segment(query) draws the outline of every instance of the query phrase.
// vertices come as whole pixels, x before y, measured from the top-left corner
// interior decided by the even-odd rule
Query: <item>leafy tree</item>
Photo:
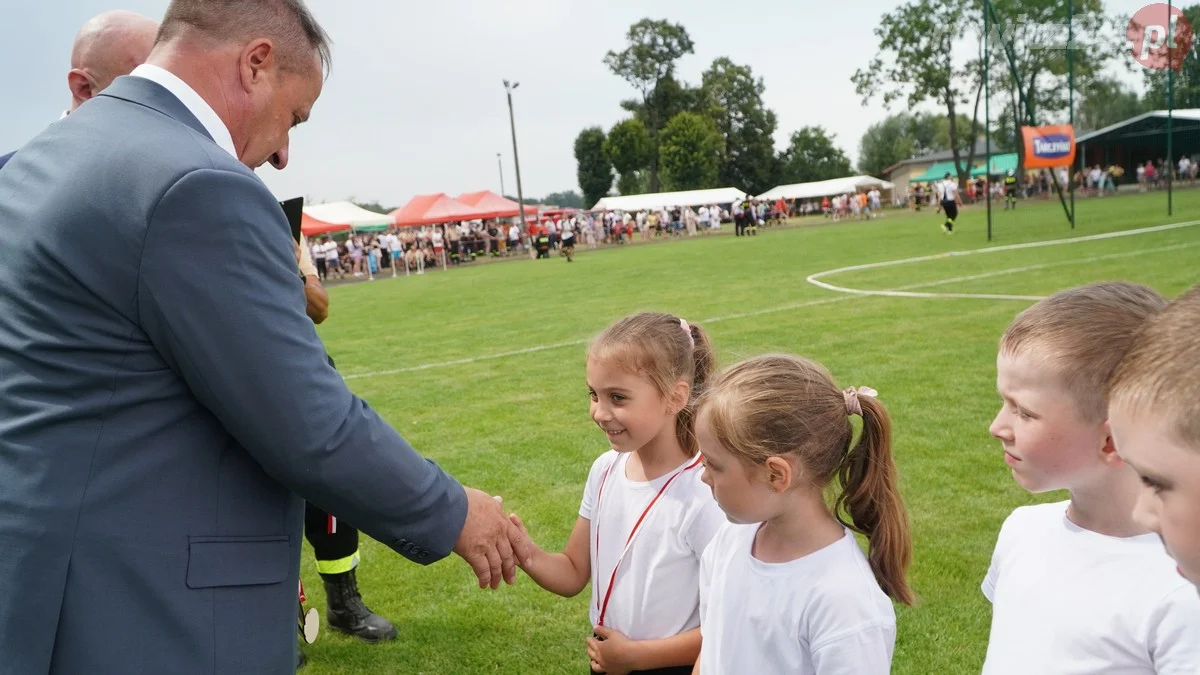
[[[956,68],[955,47],[979,13],[972,9],[972,0],[912,0],[883,17],[874,32],[880,41],[880,52],[865,69],[858,70],[851,79],[865,104],[880,94],[886,107],[898,99],[905,99],[910,110],[926,102],[933,102],[945,109],[950,149],[960,170],[960,181],[966,180],[973,156],[975,123],[970,131],[959,129],[959,106],[969,105],[967,90],[974,87],[976,118],[982,85],[977,61]],[[968,149],[966,161],[961,157],[964,144],[961,136],[966,136]]]
[[[541,200],[536,200],[541,204],[558,206],[566,208],[590,208],[596,201],[585,203],[584,197],[572,190],[564,192],[558,192],[549,194]]]
[[[622,195],[639,194],[643,183],[643,172],[648,169],[653,151],[649,135],[643,123],[638,118],[630,118],[617,123],[610,131],[605,141],[604,152],[619,175],[618,190]]]
[[[387,214],[395,210],[400,207],[387,207],[383,206],[377,201],[373,202],[357,201],[351,198],[346,201],[350,201],[361,208],[377,213]]]
[[[635,195],[649,193],[648,182],[648,171],[642,170],[620,174],[617,181],[617,191],[622,195]]]
[[[575,142],[575,157],[577,161],[577,176],[584,200],[590,206],[608,194],[613,182],[612,166],[604,152],[605,134],[599,127],[591,127],[581,131]]]
[[[858,170],[865,175],[882,176],[884,169],[915,155],[914,149],[916,144],[913,133],[915,119],[907,113],[900,113],[895,115],[890,115],[881,122],[871,125],[862,136],[859,146]]]
[[[1075,123],[1077,129],[1088,131],[1100,129],[1137,115],[1151,108],[1137,94],[1115,79],[1106,77],[1095,79],[1076,108]]]
[[[1007,0],[993,5],[998,23],[993,26],[993,35],[1001,40],[999,44],[993,44],[992,60],[995,65],[992,82],[994,97],[997,89],[1010,99],[1008,103],[1017,110],[1020,124],[1029,124],[1029,107],[1033,110],[1034,123],[1039,124],[1065,121],[1068,98],[1068,49],[1046,48],[1047,43],[1065,42],[1066,37],[1057,27],[1067,24],[1067,4],[1058,0]],[[1073,13],[1077,37],[1086,33],[1089,41],[1072,50],[1076,92],[1087,92],[1114,56],[1121,51],[1124,31],[1116,31],[1105,14],[1102,0],[1074,0]],[[1017,83],[1025,96],[1024,101],[1014,87]]]
[[[750,67],[736,64],[726,57],[720,57],[703,73],[700,91],[705,112],[713,121],[717,130],[725,137],[725,152],[719,170],[719,181],[721,185],[738,187],[752,194],[760,194],[774,186],[778,175],[773,139],[777,124],[776,114],[765,107],[762,98],[765,88],[762,79],[754,77]]]
[[[662,114],[667,92],[659,92],[660,85],[673,75],[676,61],[684,55],[693,52],[694,46],[687,32],[681,24],[672,24],[664,20],[643,19],[631,26],[627,34],[628,46],[620,52],[608,51],[604,61],[614,73],[623,78],[641,93],[644,122],[649,133],[652,147],[659,148],[658,134],[667,117]],[[659,186],[658,167],[659,159],[656,152],[651,158],[649,170],[649,186],[651,191],[657,191]]]
[[[695,113],[683,112],[672,118],[662,130],[659,150],[665,187],[669,190],[685,190],[715,187],[717,182],[721,149],[721,137],[708,119]]]
[[[833,135],[827,133],[822,126],[803,128],[793,133],[788,148],[781,157],[782,166],[781,181],[785,183],[799,183],[817,181],[848,176],[852,174],[850,161],[842,150],[834,145]]]

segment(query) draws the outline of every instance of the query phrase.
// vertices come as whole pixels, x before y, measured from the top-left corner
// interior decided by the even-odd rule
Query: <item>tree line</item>
[[[973,163],[975,142],[984,134],[980,101],[985,76],[989,77],[994,120],[991,131],[994,152],[1022,152],[1018,129],[1032,118],[1038,124],[1068,122],[1070,72],[1065,48],[1045,48],[1047,31],[1067,24],[1067,4],[1058,0],[1007,0],[993,4],[993,36],[1003,36],[1005,44],[993,44],[985,73],[983,54],[983,4],[981,0],[911,0],[883,16],[874,32],[879,41],[878,54],[851,78],[865,105],[879,99],[889,108],[897,102],[904,108],[868,128],[860,141],[858,170],[875,175],[900,160],[939,150],[951,151],[964,181]],[[1162,70],[1142,70],[1146,92],[1142,96],[1111,75],[1111,67],[1131,67],[1132,60],[1121,43],[1129,17],[1105,15],[1102,0],[1074,0],[1075,39],[1084,39],[1074,50],[1074,122],[1078,133],[1099,129],[1167,105],[1167,73]],[[1200,61],[1191,54],[1174,78],[1174,107],[1181,108],[1200,107]],[[1200,19],[1200,4],[1182,10],[1194,26]],[[962,61],[953,56],[973,49],[976,57]],[[937,113],[910,112],[919,109],[937,110]]]
[[[1057,0],[1007,0],[993,5],[992,35],[1004,35],[1005,44],[992,44],[985,74],[983,55],[983,0],[910,0],[882,16],[874,32],[878,40],[877,53],[850,78],[865,106],[880,100],[893,113],[865,130],[859,142],[857,172],[877,176],[898,161],[938,151],[950,151],[964,181],[976,159],[976,141],[984,136],[983,96],[985,75],[990,81],[993,122],[990,129],[995,152],[1022,152],[1018,130],[1032,118],[1040,125],[1068,121],[1068,63],[1065,48],[1045,48],[1045,31],[1067,23],[1067,4]],[[620,103],[629,116],[606,131],[596,125],[579,132],[574,148],[583,203],[592,204],[615,188],[621,194],[732,186],[756,195],[778,184],[810,181],[851,175],[852,165],[831,134],[819,126],[808,126],[792,133],[788,147],[777,154],[773,141],[778,118],[763,102],[764,82],[750,68],[725,57],[716,58],[696,86],[680,80],[675,71],[676,62],[695,48],[684,26],[663,20],[644,19],[630,26],[624,50],[607,52],[603,62],[637,91],[638,97]],[[1106,15],[1102,0],[1074,0],[1074,23],[1085,42],[1074,50],[1075,127],[1079,133],[1102,128],[1141,113],[1167,107],[1166,71],[1144,70],[1145,95],[1138,94],[1109,73],[1111,67],[1132,64],[1122,42],[1128,17]],[[1174,103],[1177,108],[1200,107],[1200,60],[1191,55],[1174,78]],[[1200,25],[1200,4],[1182,10],[1193,25]]]
[[[630,26],[624,50],[608,52],[603,60],[610,70],[630,84],[638,95],[619,104],[630,115],[606,131],[598,125],[581,130],[574,144],[578,180],[585,204],[592,205],[615,187],[620,195],[733,186],[756,195],[781,183],[802,182],[850,175],[850,160],[823,127],[805,127],[793,133],[787,150],[776,153],[773,137],[778,125],[776,114],[763,103],[764,83],[750,68],[725,57],[716,58],[702,75],[699,86],[681,80],[674,69],[679,58],[694,52],[694,44],[683,26],[663,20],[644,19]]]

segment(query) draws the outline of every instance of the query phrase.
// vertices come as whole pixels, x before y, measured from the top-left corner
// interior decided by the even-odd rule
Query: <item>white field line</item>
[[[1038,242],[1000,246],[930,255],[904,259],[848,266],[811,275],[806,279],[809,283],[834,292],[860,296],[872,296],[918,298],[1018,300],[1041,300],[1041,296],[1032,296],[997,294],[917,293],[899,289],[875,290],[854,289],[835,285],[820,281],[822,277],[854,271],[859,271],[913,263],[944,259],[948,257],[963,256],[1081,243],[1171,230],[1200,225],[1200,219],[1178,223],[1124,231]],[[947,280],[942,283],[949,283],[955,280]],[[964,278],[957,281],[969,280]]]
[[[796,303],[758,310],[704,319],[699,324],[704,325],[847,301],[859,296],[872,295],[897,294],[901,297],[965,298],[1038,301],[1042,296],[943,294],[925,294],[907,293],[913,290],[1055,267],[1086,263],[1200,246],[1200,241],[1158,248],[1104,255],[1095,257],[1005,269],[974,275],[925,282],[879,291],[843,290],[812,280],[816,277],[835,273],[944,258],[945,254],[857,266],[819,273],[808,278],[811,283],[844,293],[840,296]],[[524,348],[517,350],[407,367],[343,375],[346,381],[366,378],[396,375],[502,359],[550,350],[586,345],[589,339],[581,339]],[[1122,235],[1122,232],[1103,235],[1045,242],[1044,245],[1054,245],[1074,241],[1085,241]],[[1200,220],[1180,224],[1128,231],[1142,233],[1200,224]],[[1018,248],[1030,248],[1029,243],[1011,246],[980,249],[973,252],[988,252]],[[951,255],[963,255],[973,253],[965,250]]]

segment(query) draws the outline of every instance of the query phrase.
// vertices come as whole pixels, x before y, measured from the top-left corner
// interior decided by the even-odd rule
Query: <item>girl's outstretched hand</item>
[[[533,542],[523,522],[515,513],[511,513],[509,516],[510,521],[516,526],[522,535],[529,540],[532,547],[535,551],[540,550],[535,542]],[[528,561],[517,560],[517,563],[520,568],[527,571],[528,563],[532,562],[532,555]]]

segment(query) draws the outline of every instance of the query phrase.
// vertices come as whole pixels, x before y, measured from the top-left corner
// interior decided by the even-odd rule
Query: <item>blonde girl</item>
[[[705,465],[703,479],[730,520],[714,538],[703,559],[701,575],[701,609],[703,644],[698,673],[850,673],[868,675],[889,673],[896,633],[895,615],[890,598],[909,605],[915,598],[904,576],[912,554],[907,515],[897,487],[897,472],[891,450],[891,424],[887,411],[871,389],[839,389],[823,366],[801,358],[779,355],[748,359],[719,374],[700,401],[697,432]],[[869,551],[865,556],[852,532],[866,535]],[[862,430],[856,443],[851,419],[861,417]]]
[[[591,418],[604,433],[611,448],[592,464],[576,523],[563,553],[549,553],[535,546],[535,552],[525,570],[541,587],[568,598],[577,594],[591,582],[590,618],[594,633],[584,643],[592,673],[690,673],[700,649],[698,577],[702,553],[725,518],[702,481],[694,424],[694,403],[714,365],[708,336],[698,327],[670,314],[644,313],[622,319],[602,333],[590,346],[587,359],[587,381]]]

